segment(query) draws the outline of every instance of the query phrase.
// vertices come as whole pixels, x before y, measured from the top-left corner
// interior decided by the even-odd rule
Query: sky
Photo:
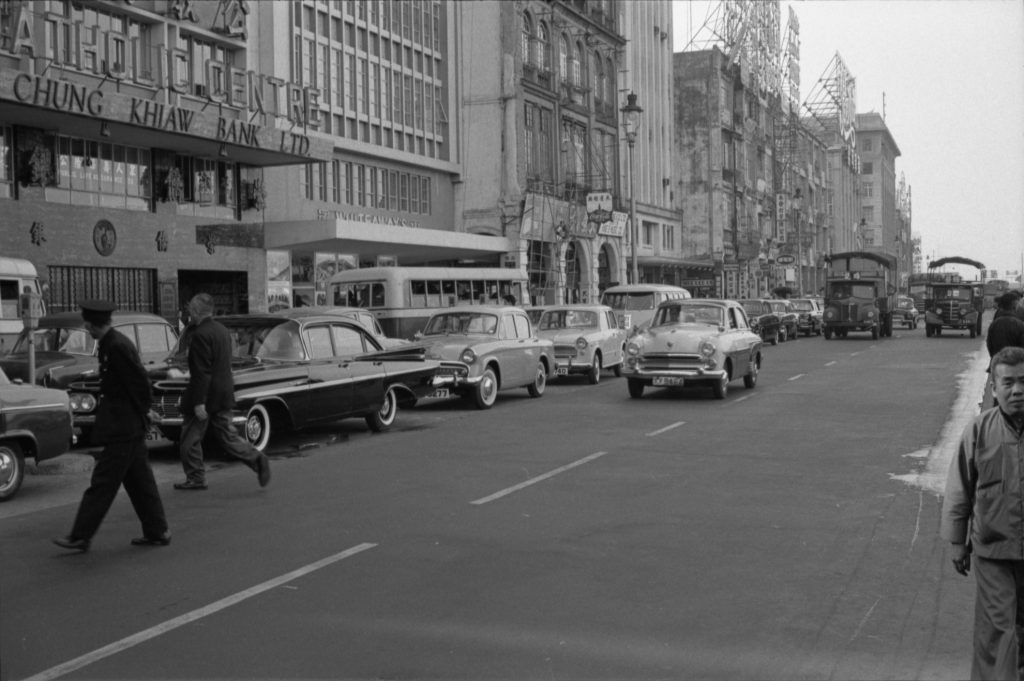
[[[957,255],[980,261],[989,269],[1024,271],[1024,0],[782,0],[780,16],[780,34],[784,41],[790,6],[798,16],[800,31],[801,102],[810,94],[838,51],[856,82],[858,112],[884,112],[886,123],[901,153],[896,160],[896,183],[902,175],[911,189],[912,231],[921,237],[923,257],[933,259]],[[673,0],[674,50],[681,51],[718,4],[694,0]]]

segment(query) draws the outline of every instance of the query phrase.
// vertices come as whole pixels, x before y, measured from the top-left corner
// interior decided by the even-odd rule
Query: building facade
[[[271,39],[247,13],[247,3],[228,1],[203,3],[150,0],[81,3],[62,0],[15,0],[2,3],[0,30],[0,253],[30,260],[41,274],[50,311],[74,310],[79,299],[90,297],[112,298],[124,309],[154,312],[175,320],[182,302],[199,289],[213,293],[220,313],[264,309],[265,253],[259,206],[264,169],[330,158],[330,146],[316,131],[318,96],[312,89],[260,70],[257,47]]]
[[[623,66],[622,3],[609,1],[589,2],[575,0],[504,2],[488,0],[454,4],[459,32],[459,84],[464,111],[464,168],[473,169],[462,178],[455,219],[468,230],[504,235],[511,246],[502,263],[528,273],[533,304],[597,301],[600,291],[611,282],[624,280],[625,224],[622,193],[618,181],[618,83]]]

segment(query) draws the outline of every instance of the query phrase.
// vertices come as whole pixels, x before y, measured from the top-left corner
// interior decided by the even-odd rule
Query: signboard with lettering
[[[795,263],[796,259],[794,255],[788,254],[781,254],[776,257],[776,262],[781,265],[786,265]]]

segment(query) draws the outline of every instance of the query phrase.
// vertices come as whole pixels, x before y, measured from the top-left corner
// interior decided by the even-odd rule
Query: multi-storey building
[[[519,245],[508,236],[506,202],[514,203],[516,177],[502,178],[492,172],[508,160],[505,145],[515,140],[503,126],[516,126],[520,116],[504,119],[501,114],[517,112],[503,97],[509,87],[496,44],[519,45],[518,32],[511,33],[517,16],[510,2],[455,3],[436,0],[298,0],[294,2],[250,2],[259,25],[280,27],[259,55],[261,67],[281,78],[288,78],[319,91],[320,130],[334,149],[329,160],[267,173],[268,206],[263,213],[268,265],[268,294],[279,304],[289,304],[297,295],[306,302],[325,302],[325,281],[338,269],[381,264],[419,265],[498,264]]]
[[[570,0],[456,3],[456,26],[460,27],[458,44],[460,101],[464,109],[464,175],[457,199],[456,221],[473,230],[506,236],[511,244],[504,264],[527,271],[534,303],[596,300],[600,290],[610,282],[623,280],[625,257],[623,197],[618,182],[618,95],[626,40],[622,33],[621,2]]]
[[[633,151],[633,198],[629,194],[630,183],[628,158],[629,150],[624,136],[620,136],[619,154],[622,160],[620,182],[628,201],[635,197],[638,228],[637,256],[639,281],[680,285],[696,292],[710,288],[711,270],[710,263],[695,257],[684,236],[681,211],[676,207],[672,163],[675,130],[676,100],[674,96],[672,3],[668,0],[623,3],[623,34],[628,37],[619,94],[635,93],[637,103],[643,110]],[[620,96],[620,104],[625,104],[625,98]],[[631,243],[629,257],[633,255]]]
[[[900,155],[900,151],[882,116],[875,112],[856,114],[857,149],[860,160],[860,200],[861,216],[859,237],[864,248],[895,254],[898,230],[898,215],[895,159]]]
[[[710,49],[674,54],[675,87],[677,106],[674,157],[679,192],[677,198],[684,217],[684,246],[689,257],[713,267],[714,284],[707,294],[736,298],[768,295],[773,282],[769,274],[768,249],[781,235],[775,213],[774,134],[778,95],[766,94],[749,77],[749,72],[734,64],[716,45]]]
[[[249,13],[256,3],[147,1],[82,3],[69,0],[13,0],[0,5],[0,253],[31,260],[45,281],[50,311],[73,309],[81,297],[112,297],[124,309],[152,311],[175,319],[182,300],[199,289],[213,293],[220,311],[246,311],[265,308],[266,263],[263,227],[263,168],[330,159],[330,144],[316,132],[320,108],[319,93],[286,74],[267,71],[257,53],[275,40],[271,24],[257,23]]]

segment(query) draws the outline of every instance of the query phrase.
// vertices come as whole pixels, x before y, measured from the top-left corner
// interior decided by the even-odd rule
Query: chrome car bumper
[[[656,384],[661,382],[657,379],[669,379],[665,385],[672,385],[671,379],[680,379],[688,381],[720,380],[728,375],[724,369],[713,369],[698,367],[684,369],[662,370],[652,371],[641,368],[637,369],[631,368],[627,365],[623,367],[622,372],[623,376],[633,379],[648,381]]]

